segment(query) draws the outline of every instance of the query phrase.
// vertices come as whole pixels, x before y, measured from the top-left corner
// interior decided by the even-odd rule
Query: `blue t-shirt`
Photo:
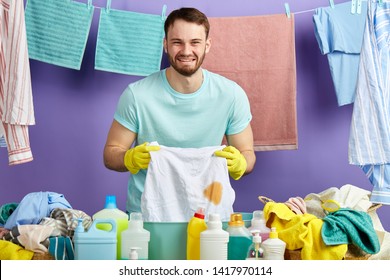
[[[166,70],[164,69],[136,82],[129,85],[121,96],[114,117],[120,124],[137,134],[136,144],[156,141],[163,146],[186,148],[197,148],[221,145],[224,135],[230,135],[242,132],[248,125],[252,118],[248,99],[243,89],[236,83],[222,76],[203,69],[203,82],[198,91],[190,94],[183,94],[176,91],[169,85],[166,76]],[[127,211],[131,212],[140,211],[140,201],[146,176],[146,170],[141,170],[135,175],[130,175],[128,186]]]
[[[322,54],[327,55],[333,82],[339,106],[350,104],[354,102],[355,98],[356,86],[358,74],[359,62],[367,11],[367,2],[362,2],[361,10],[361,14],[351,14],[351,2],[344,3],[335,5],[335,8],[328,7],[316,9],[313,19],[315,30],[315,35]]]

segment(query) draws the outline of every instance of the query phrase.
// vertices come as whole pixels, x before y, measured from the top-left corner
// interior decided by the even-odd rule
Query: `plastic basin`
[[[144,228],[150,232],[149,253],[148,260],[186,260],[186,250],[187,230],[188,222],[144,222]],[[244,221],[247,228],[251,225],[252,213],[245,213],[241,212]],[[227,226],[227,222],[223,222],[223,227],[225,230]]]

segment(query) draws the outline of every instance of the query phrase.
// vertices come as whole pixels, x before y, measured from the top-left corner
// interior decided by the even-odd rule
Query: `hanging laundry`
[[[165,16],[146,14],[124,11],[109,9],[110,0],[106,9],[101,10],[96,50],[95,65],[95,69],[130,75],[146,76],[161,69],[161,65],[164,31],[164,26]]]
[[[320,8],[316,9],[313,18],[315,35],[322,54],[327,56],[328,61],[338,104],[338,106],[341,106],[353,103],[355,99],[356,86],[358,73],[360,53],[362,45],[364,29],[367,12],[367,2],[361,2],[361,14],[351,14],[351,2],[344,3],[335,5],[334,8],[328,7]]]
[[[271,150],[286,150],[297,149],[298,142],[297,135],[296,100],[296,75],[295,52],[294,21],[294,14],[289,18],[284,15],[209,18],[211,27],[209,36],[212,41],[211,51],[206,55],[203,67],[208,70],[215,72],[233,80],[243,87],[249,98],[253,118],[251,123],[254,137],[254,147],[256,151]]]
[[[9,165],[13,165],[28,162],[33,160],[29,139],[28,126],[35,124],[29,60],[29,56],[27,47],[27,43],[23,1],[0,0],[0,121],[0,138],[5,137],[2,145],[7,144]]]
[[[93,15],[94,9],[90,0],[88,4],[67,0],[28,0],[26,6],[26,24],[28,43],[30,58],[44,62],[73,69],[80,70]]]
[[[390,33],[390,1],[386,0],[381,4],[372,1],[368,1],[368,9],[360,60],[356,95],[353,110],[349,141],[349,163],[361,167],[373,186],[373,190],[370,197],[370,201],[377,203],[390,205],[390,93],[390,47],[389,43]]]
[[[198,207],[204,208],[206,216],[210,213],[218,213],[223,221],[228,221],[233,211],[233,205],[235,198],[235,192],[231,186],[225,158],[214,156],[214,152],[223,148],[223,146],[198,148],[177,148],[160,145],[161,149],[157,152],[151,152],[151,161],[149,165],[145,183],[144,191],[141,198],[141,208],[144,220],[151,222],[188,222],[196,211]]]

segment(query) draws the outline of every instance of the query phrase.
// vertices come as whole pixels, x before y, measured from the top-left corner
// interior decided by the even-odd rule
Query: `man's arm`
[[[245,173],[243,174],[247,174],[251,173],[254,167],[256,160],[256,156],[254,150],[253,138],[253,134],[250,123],[243,131],[237,134],[229,135],[227,135],[228,146],[229,145],[230,145],[234,147],[240,151],[245,158],[247,163],[247,167]]]
[[[123,126],[114,120],[109,131],[104,149],[103,158],[104,156],[104,163],[107,168],[113,170],[124,172],[128,171],[124,164],[124,158],[125,154],[134,142],[136,138],[136,134]]]

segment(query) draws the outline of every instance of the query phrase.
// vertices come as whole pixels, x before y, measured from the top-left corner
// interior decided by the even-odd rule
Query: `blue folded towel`
[[[160,70],[161,65],[164,31],[164,25],[165,17],[161,15],[155,15],[138,13],[126,11],[115,10],[107,8],[101,10],[98,34],[95,61],[95,69],[112,72],[131,75],[146,76],[152,73]]]
[[[344,208],[342,208],[337,211],[328,214],[327,216],[323,218],[323,223],[321,231],[322,239],[326,245],[353,244],[359,247],[366,252],[370,254],[377,254],[380,250],[380,244],[370,216],[365,212]]]
[[[60,66],[78,70],[80,69],[93,16],[94,8],[89,0],[88,4],[67,0],[28,0],[26,5],[25,14],[26,29],[28,44],[29,57],[36,60]]]

